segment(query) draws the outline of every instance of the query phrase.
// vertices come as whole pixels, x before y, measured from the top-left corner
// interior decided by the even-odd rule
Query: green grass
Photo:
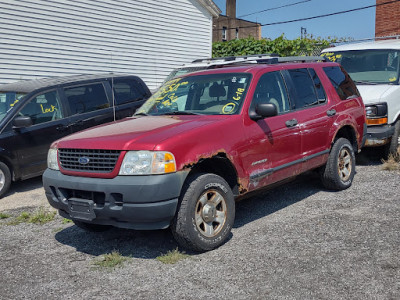
[[[21,223],[29,223],[42,225],[49,222],[53,221],[55,217],[56,213],[56,211],[50,211],[46,210],[42,207],[32,213],[28,212],[23,212],[18,216],[6,224],[9,225],[17,225]]]
[[[62,224],[66,224],[73,223],[73,221],[69,219],[64,218],[62,221]]]
[[[0,219],[6,219],[12,217],[10,215],[3,213],[0,212]]]
[[[180,252],[177,247],[176,249],[167,252],[167,253],[157,257],[156,259],[161,262],[165,264],[174,264],[181,260],[185,259],[189,257],[189,255],[184,252]]]
[[[129,258],[127,257],[122,256],[118,251],[115,250],[111,252],[111,253],[103,255],[98,259],[96,259],[93,263],[93,264],[96,268],[113,269],[117,268],[118,267],[122,267],[123,265]]]

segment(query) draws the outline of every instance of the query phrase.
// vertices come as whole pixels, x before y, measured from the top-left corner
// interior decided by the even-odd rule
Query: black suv
[[[52,142],[67,135],[93,126],[130,116],[140,107],[151,94],[147,86],[139,77],[130,75],[100,74],[98,75],[83,75],[32,80],[0,85],[0,197],[6,193],[12,181],[22,180],[41,175],[46,168],[46,158],[49,147]]]

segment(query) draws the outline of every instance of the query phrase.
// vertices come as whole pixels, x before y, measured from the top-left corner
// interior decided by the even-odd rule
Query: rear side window
[[[66,97],[72,114],[79,114],[106,108],[110,107],[108,99],[106,95],[104,87],[102,83],[93,84],[82,86],[69,88],[65,88],[64,91]]]
[[[332,67],[324,67],[323,69],[330,80],[341,100],[344,100],[360,96],[360,95],[356,86],[347,73],[344,69],[338,66]]]
[[[112,83],[116,104],[122,104],[142,100],[148,97],[146,92],[138,82],[134,80],[130,79],[113,79]]]
[[[312,106],[319,104],[319,97],[324,98],[323,94],[323,90],[321,90],[322,86],[315,83],[319,81],[319,77],[313,79],[308,69],[304,68],[305,69],[293,69],[287,70],[292,80],[294,86],[295,92],[295,109],[299,109]],[[316,96],[318,92],[320,95]]]

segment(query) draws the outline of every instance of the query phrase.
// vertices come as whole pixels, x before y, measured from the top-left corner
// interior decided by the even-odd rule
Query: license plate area
[[[86,221],[90,221],[96,218],[96,216],[94,212],[94,203],[92,200],[88,200],[76,198],[70,198],[69,200],[68,198],[68,203],[69,211],[71,218],[76,219],[84,220]]]

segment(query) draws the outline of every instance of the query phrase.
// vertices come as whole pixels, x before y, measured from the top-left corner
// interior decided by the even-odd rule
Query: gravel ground
[[[315,173],[304,174],[290,183],[237,204],[237,216],[230,240],[218,249],[203,254],[189,253],[189,257],[174,264],[163,264],[155,258],[177,247],[169,231],[136,231],[113,229],[104,233],[87,233],[70,223],[64,224],[58,215],[53,222],[42,225],[22,223],[18,225],[7,225],[10,219],[0,220],[0,260],[2,271],[0,279],[0,299],[223,299],[400,299],[400,208],[399,204],[400,186],[400,172],[382,171],[379,164],[357,166],[357,171],[352,188],[338,193],[323,190]],[[0,210],[15,216],[23,210],[35,210],[26,206],[42,206],[45,202],[40,182],[33,180],[31,191],[15,191],[0,201]],[[94,268],[93,262],[114,249],[129,259],[122,266],[114,269]],[[9,205],[9,197],[21,198],[23,205]]]

